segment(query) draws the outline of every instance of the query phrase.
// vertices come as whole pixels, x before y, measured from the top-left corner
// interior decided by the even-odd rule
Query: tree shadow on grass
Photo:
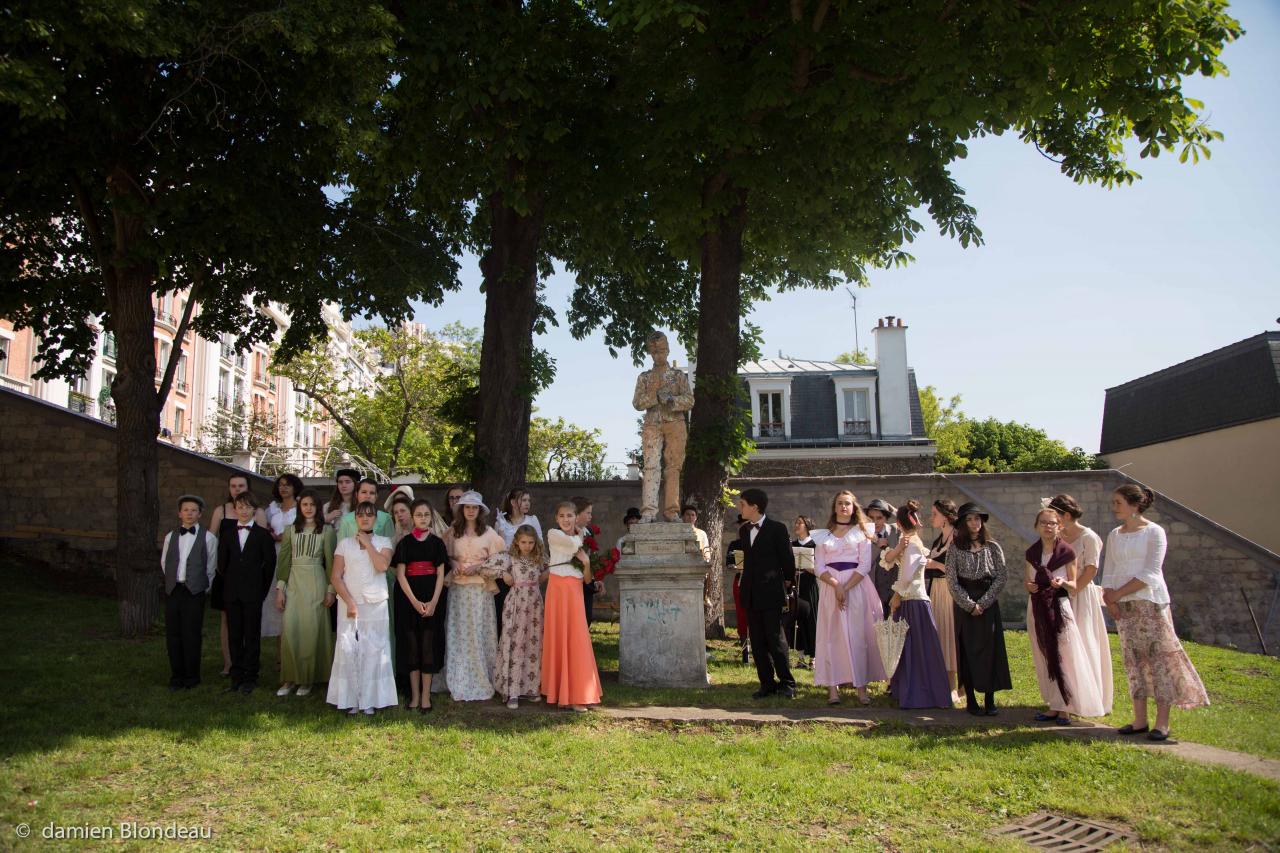
[[[229,682],[220,676],[219,613],[207,609],[203,641],[202,684],[189,691],[170,692],[164,637],[160,630],[135,641],[116,636],[116,606],[114,600],[64,592],[39,571],[0,565],[0,608],[8,615],[0,623],[0,682],[5,695],[0,705],[0,759],[55,750],[78,738],[111,738],[133,732],[161,732],[179,742],[197,740],[214,733],[250,736],[285,729],[336,736],[355,727],[379,727],[403,732],[409,738],[416,729],[466,728],[518,733],[557,728],[578,722],[579,714],[531,705],[512,711],[495,702],[455,703],[445,694],[433,695],[433,712],[424,715],[399,708],[382,709],[372,717],[345,714],[325,703],[325,685],[317,685],[308,697],[277,697],[278,641],[263,639],[260,687],[249,696],[223,691]]]

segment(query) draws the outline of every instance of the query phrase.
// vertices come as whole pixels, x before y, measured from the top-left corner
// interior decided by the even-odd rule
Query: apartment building
[[[157,388],[175,348],[178,355],[173,381],[161,415],[160,439],[195,451],[213,451],[212,425],[238,412],[246,423],[250,419],[271,435],[271,444],[288,449],[303,459],[313,450],[317,461],[333,439],[333,426],[327,414],[294,388],[290,380],[270,372],[271,348],[290,326],[288,311],[274,303],[260,310],[274,321],[277,331],[273,341],[238,351],[234,335],[211,341],[190,330],[178,340],[178,327],[186,307],[186,290],[154,296],[154,338]],[[113,333],[103,330],[95,319],[85,321],[98,333],[92,362],[85,374],[73,380],[37,380],[40,341],[30,329],[15,330],[13,322],[0,317],[0,385],[112,423],[116,415],[109,390],[116,374],[116,344]],[[378,378],[378,367],[367,363],[355,344],[354,330],[333,304],[323,308],[330,343],[344,363],[344,375],[357,386],[371,388]]]

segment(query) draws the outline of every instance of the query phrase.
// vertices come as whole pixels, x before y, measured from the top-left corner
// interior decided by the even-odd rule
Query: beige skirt
[[[1131,697],[1135,699],[1154,699],[1159,704],[1186,709],[1210,705],[1207,693],[1201,680],[1175,633],[1168,604],[1161,607],[1148,600],[1132,600],[1118,603],[1119,615],[1116,620]]]
[[[950,673],[957,672],[957,650],[955,624],[954,601],[949,589],[947,577],[934,577],[930,591],[930,599],[942,652],[945,669]]]

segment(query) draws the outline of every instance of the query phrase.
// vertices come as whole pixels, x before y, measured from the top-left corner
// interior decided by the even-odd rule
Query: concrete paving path
[[[1034,709],[1006,708],[995,718],[975,717],[962,710],[910,711],[889,708],[869,707],[818,709],[753,709],[731,710],[715,708],[649,706],[631,708],[603,707],[594,712],[609,719],[677,723],[725,724],[755,726],[814,723],[845,725],[870,729],[887,722],[920,727],[957,728],[983,728],[1023,726],[1064,737],[1106,741],[1130,745],[1204,765],[1227,768],[1280,782],[1280,761],[1175,739],[1161,743],[1146,741],[1145,736],[1129,737],[1119,735],[1113,727],[1078,721],[1069,727],[1045,725],[1033,721]]]

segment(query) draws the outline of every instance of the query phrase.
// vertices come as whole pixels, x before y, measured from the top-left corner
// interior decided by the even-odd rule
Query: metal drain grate
[[[1106,824],[1042,812],[1028,816],[1018,823],[999,827],[994,833],[1020,840],[1033,848],[1061,853],[1085,853],[1089,851],[1101,851],[1114,844],[1137,841],[1137,837],[1128,831]]]

